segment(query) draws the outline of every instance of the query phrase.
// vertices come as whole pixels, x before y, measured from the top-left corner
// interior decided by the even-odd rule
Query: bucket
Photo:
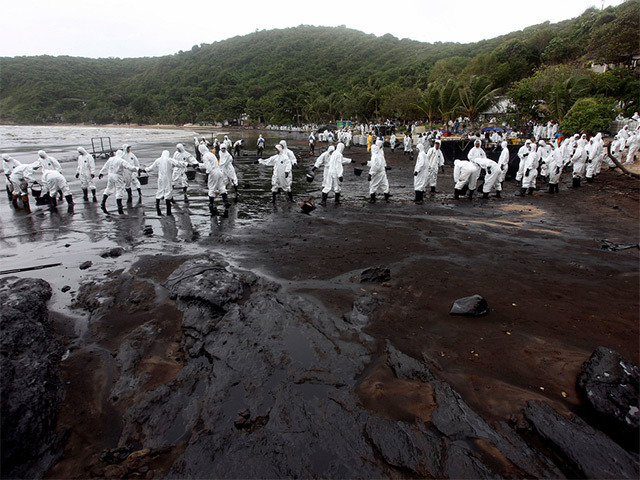
[[[306,178],[307,182],[311,183],[314,179],[315,176],[311,173],[307,173],[306,176]]]
[[[186,172],[186,176],[188,180],[195,180],[196,176],[196,170],[187,170]]]
[[[363,170],[364,169],[358,168],[354,168],[354,175],[356,176],[360,176],[362,174]]]
[[[138,177],[138,179],[141,185],[147,185],[149,180],[149,175],[145,173],[140,173]]]
[[[33,183],[31,187],[31,191],[34,198],[39,198],[41,195],[42,191],[42,187],[37,181],[33,182]]]
[[[312,211],[316,209],[316,207],[314,203],[309,199],[307,200],[301,204],[301,208],[303,213],[308,214]]]

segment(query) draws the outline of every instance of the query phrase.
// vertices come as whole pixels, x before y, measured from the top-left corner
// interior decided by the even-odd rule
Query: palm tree
[[[441,86],[433,82],[428,84],[427,89],[420,91],[420,103],[414,105],[425,114],[429,122],[429,128],[432,129],[433,119],[439,113],[440,105],[440,94]]]
[[[554,84],[551,90],[549,100],[547,104],[541,107],[546,113],[559,122],[563,120],[567,113],[578,99],[586,95],[590,88],[591,83],[589,78],[584,75],[577,74],[570,77],[563,81],[558,82]]]
[[[448,128],[448,121],[460,111],[460,91],[461,87],[460,83],[451,78],[440,88],[440,99],[439,112],[443,119],[445,127],[445,129]]]
[[[465,86],[461,88],[460,93],[461,104],[467,116],[470,120],[472,130],[475,129],[475,121],[481,113],[486,111],[495,104],[496,100],[497,89],[492,89],[491,81],[487,77],[483,76],[472,75]]]

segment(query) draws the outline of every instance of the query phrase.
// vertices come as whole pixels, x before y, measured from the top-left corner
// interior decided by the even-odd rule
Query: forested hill
[[[303,26],[280,30],[261,31],[210,44],[204,44],[171,56],[134,59],[95,59],[49,56],[0,58],[0,121],[22,123],[82,122],[103,123],[196,123],[237,119],[244,115],[254,122],[282,123],[331,121],[340,118],[373,120],[377,117],[424,118],[428,108],[423,101],[431,88],[440,87],[439,95],[446,84],[455,86],[456,91],[473,77],[493,92],[506,92],[518,81],[531,76],[539,67],[564,64],[579,68],[589,61],[629,65],[638,48],[638,26],[640,0],[630,0],[619,6],[603,10],[589,9],[574,19],[554,24],[545,23],[503,36],[471,44],[443,43],[424,43],[387,35],[378,37],[343,27],[321,27]],[[441,118],[446,114],[441,107],[434,115]]]

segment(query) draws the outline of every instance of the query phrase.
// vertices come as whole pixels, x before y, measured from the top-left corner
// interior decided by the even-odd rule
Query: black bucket
[[[34,198],[39,198],[41,195],[42,191],[42,187],[37,181],[33,182],[33,183],[31,187],[31,191]]]
[[[307,173],[306,176],[306,178],[307,182],[311,183],[314,179],[315,176],[311,173]]]
[[[360,176],[362,174],[363,170],[364,169],[358,168],[354,168],[354,175],[356,176]]]
[[[316,207],[314,203],[309,199],[304,202],[301,205],[302,212],[306,214],[310,214],[310,212],[316,209]]]
[[[196,170],[187,170],[186,172],[186,176],[188,180],[195,180],[196,176]]]
[[[138,179],[141,185],[147,185],[149,180],[149,175],[145,173],[140,173],[138,177]]]

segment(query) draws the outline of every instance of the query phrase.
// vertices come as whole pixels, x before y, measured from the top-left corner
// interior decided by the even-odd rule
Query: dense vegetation
[[[597,105],[601,122],[609,121],[620,109],[628,115],[638,108],[640,93],[637,71],[631,68],[633,56],[639,54],[640,0],[629,0],[621,5],[602,10],[590,9],[574,19],[554,24],[545,23],[500,37],[471,44],[443,43],[430,44],[387,36],[378,37],[342,27],[335,28],[302,26],[283,30],[261,31],[219,42],[194,46],[190,51],[164,57],[132,59],[95,59],[52,56],[0,58],[0,121],[20,123],[192,123],[244,119],[256,123],[321,123],[342,119],[369,121],[390,118],[443,122],[462,114],[475,120],[501,97],[508,97],[514,106],[510,120],[515,123],[528,119],[566,121],[578,99],[592,98],[580,108]],[[600,74],[590,72],[589,63],[615,64],[619,68]]]

